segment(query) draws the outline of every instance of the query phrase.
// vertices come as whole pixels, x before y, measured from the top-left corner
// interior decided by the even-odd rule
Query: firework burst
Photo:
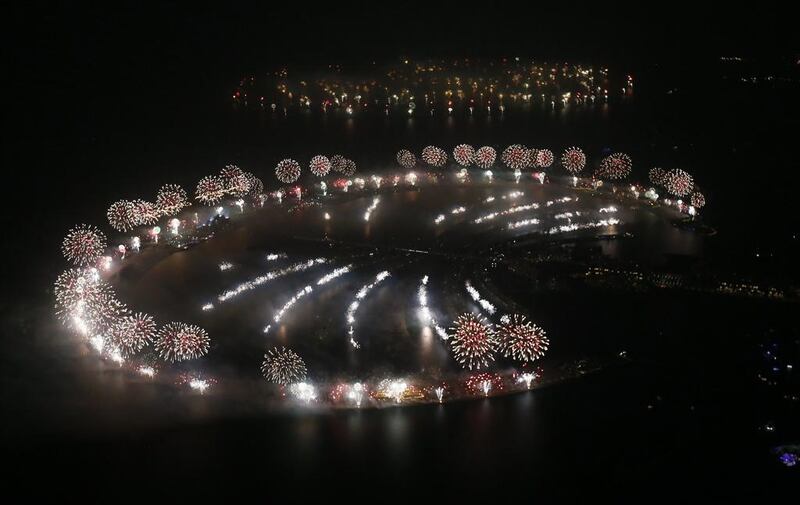
[[[543,168],[549,168],[554,161],[554,155],[552,151],[548,149],[541,149],[536,151],[536,166]]]
[[[538,149],[534,148],[529,148],[531,149],[528,149],[527,159],[528,163],[526,167],[527,168],[535,168],[537,165],[537,161]]]
[[[81,224],[70,230],[62,242],[62,250],[63,254],[67,260],[75,265],[83,266],[94,264],[103,253],[107,246],[107,241],[105,235],[96,227],[84,224]]]
[[[434,146],[428,146],[423,149],[421,156],[423,160],[426,163],[431,166],[439,168],[443,167],[447,162],[447,153],[442,149],[438,147]]]
[[[54,291],[56,302],[56,314],[63,323],[71,326],[84,334],[88,335],[105,331],[114,324],[119,317],[127,313],[126,306],[117,300],[110,286],[101,280],[96,269],[92,268],[85,269],[75,268],[63,272],[57,279],[54,285]]]
[[[345,160],[344,156],[336,154],[330,157],[331,167],[332,170],[341,173],[344,167]]]
[[[262,180],[250,172],[243,172],[248,181],[249,187],[249,194],[253,196],[257,196],[264,193],[264,185]]]
[[[530,163],[529,150],[525,147],[519,144],[515,144],[507,147],[503,152],[501,158],[503,163],[509,168],[515,170],[523,169],[528,167]]]
[[[561,164],[569,173],[576,174],[584,169],[586,162],[586,156],[583,151],[583,150],[578,147],[570,147],[565,150],[561,158]]]
[[[195,198],[202,203],[208,205],[213,205],[219,202],[225,194],[225,182],[220,176],[206,176],[198,181],[195,193]]]
[[[356,163],[350,159],[345,159],[342,163],[340,167],[340,172],[346,177],[352,177],[355,173],[357,169]]]
[[[152,317],[144,313],[139,312],[134,314],[123,317],[116,322],[109,332],[110,343],[118,349],[123,356],[127,357],[136,353],[153,341],[156,335],[156,324]]]
[[[542,357],[548,348],[549,342],[543,329],[527,320],[522,316],[516,314],[503,322],[497,327],[497,332],[499,344],[497,349],[506,357],[510,357],[517,361],[526,362],[533,361]]]
[[[661,168],[655,167],[649,170],[648,175],[650,182],[655,186],[660,186],[664,184],[665,171]]]
[[[286,385],[303,381],[306,377],[307,373],[307,369],[305,364],[301,357],[290,349],[276,347],[267,351],[264,355],[264,360],[261,366],[261,371],[264,377],[271,382],[282,385]]]
[[[159,212],[163,215],[176,214],[189,205],[186,191],[180,186],[176,184],[168,184],[161,187],[157,193],[156,204]]]
[[[502,376],[492,373],[484,372],[471,375],[465,382],[464,384],[467,391],[474,395],[488,396],[491,391],[502,391],[504,388],[504,382]]]
[[[107,218],[111,227],[118,231],[125,232],[130,230],[135,227],[134,215],[132,202],[125,200],[121,200],[112,204],[107,211]]]
[[[397,152],[396,158],[397,162],[403,167],[407,169],[411,169],[415,167],[417,162],[416,156],[410,151],[406,149],[402,149]]]
[[[240,197],[244,196],[250,192],[250,181],[245,173],[237,165],[226,165],[220,172],[220,178],[222,179],[224,187],[226,193],[236,197]]]
[[[326,156],[320,155],[312,157],[309,163],[309,169],[312,174],[319,177],[323,177],[329,173],[331,169],[331,162]]]
[[[456,359],[462,366],[471,370],[488,366],[489,362],[494,360],[494,352],[496,345],[496,338],[493,330],[482,316],[476,316],[470,313],[465,313],[458,318],[450,329],[452,350]]]
[[[702,208],[706,203],[705,196],[699,192],[695,192],[691,194],[690,200],[690,204],[696,208]]]
[[[284,159],[279,162],[276,167],[275,172],[277,178],[281,183],[288,184],[294,183],[299,179],[301,172],[301,168],[298,162],[292,159]]]
[[[83,300],[93,300],[98,297],[112,294],[110,286],[105,282],[101,280],[96,269],[92,268],[85,269],[81,268],[74,268],[66,271],[59,275],[54,285],[54,292],[56,300],[56,308],[59,313],[71,311],[77,304]]]
[[[626,153],[613,153],[602,160],[598,174],[601,177],[607,178],[611,180],[617,180],[625,178],[630,174],[632,167],[632,160]]]
[[[666,173],[663,179],[663,183],[668,192],[676,196],[681,197],[688,195],[691,193],[694,187],[694,182],[692,176],[682,169],[672,169]]]
[[[131,210],[132,220],[135,226],[147,226],[155,224],[158,220],[159,216],[159,212],[157,207],[154,203],[139,199],[137,199],[130,202],[131,204]]]
[[[471,145],[465,144],[460,144],[454,148],[453,153],[453,157],[457,163],[465,167],[468,167],[475,162],[475,149]]]
[[[155,347],[162,359],[172,362],[188,360],[197,358],[207,354],[210,344],[209,336],[205,330],[197,326],[189,324],[177,322],[172,322],[167,324],[159,330],[155,340]]]
[[[494,164],[496,160],[497,154],[495,149],[489,146],[483,146],[476,151],[475,158],[475,163],[479,168],[483,169],[487,169],[491,168]]]

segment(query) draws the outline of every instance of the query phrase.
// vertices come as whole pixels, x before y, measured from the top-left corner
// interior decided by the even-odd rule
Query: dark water
[[[660,77],[644,74],[631,101],[608,106],[555,112],[541,110],[486,119],[408,118],[280,117],[230,110],[224,85],[171,102],[108,98],[74,117],[70,134],[48,141],[46,150],[30,153],[32,166],[66,172],[65,176],[42,181],[42,193],[58,210],[31,209],[29,221],[6,246],[9,253],[27,256],[21,267],[4,265],[2,381],[3,387],[3,452],[13,465],[6,479],[57,474],[72,479],[70,491],[99,499],[130,492],[157,499],[227,481],[231,493],[256,490],[267,500],[331,490],[380,499],[405,494],[481,497],[507,492],[569,500],[606,496],[621,501],[657,500],[672,495],[684,502],[701,497],[769,497],[796,481],[796,471],[781,466],[769,448],[780,443],[797,443],[796,406],[777,409],[757,381],[759,345],[771,334],[797,335],[793,304],[681,294],[615,295],[614,311],[573,322],[580,339],[613,342],[628,351],[631,363],[580,380],[521,395],[447,405],[358,412],[288,410],[264,415],[263,409],[206,400],[123,380],[59,332],[50,316],[48,287],[63,266],[57,250],[64,231],[77,222],[101,222],[110,201],[153,194],[162,183],[177,182],[189,187],[199,177],[233,161],[267,180],[276,160],[289,155],[304,159],[318,152],[344,152],[363,166],[390,164],[397,148],[463,142],[506,145],[515,142],[558,148],[578,144],[595,157],[604,147],[631,152],[640,177],[649,166],[682,166],[694,174],[710,200],[705,217],[719,232],[702,260],[711,268],[768,279],[795,279],[797,216],[792,198],[798,175],[791,167],[797,103],[780,94],[724,87],[713,99],[701,98],[699,87],[677,97],[664,96]],[[602,292],[536,294],[543,317],[571,306],[575,296],[606,297]],[[777,423],[776,433],[764,433],[760,428],[769,420]],[[60,490],[38,488],[27,492],[54,494]]]

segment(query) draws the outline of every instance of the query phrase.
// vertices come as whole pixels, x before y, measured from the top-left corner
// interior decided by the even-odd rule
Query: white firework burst
[[[161,215],[172,215],[176,214],[189,205],[186,191],[180,185],[174,184],[168,184],[161,187],[157,193],[156,204],[158,210]]]
[[[292,159],[283,159],[277,165],[275,171],[276,177],[281,183],[288,184],[296,182],[299,178],[301,174],[301,168],[298,162]]]
[[[110,344],[118,349],[124,357],[135,354],[154,340],[156,335],[156,324],[152,317],[144,313],[139,312],[119,319],[110,330],[109,335]]]
[[[525,362],[533,361],[542,357],[549,347],[549,342],[543,329],[535,324],[529,321],[523,316],[515,314],[510,318],[505,318],[497,328],[498,344],[498,350],[506,357],[510,357],[518,361]]]
[[[264,359],[261,366],[261,371],[264,377],[271,382],[282,385],[286,385],[300,382],[306,378],[307,372],[306,366],[302,358],[290,349],[276,347],[267,351],[264,355]]]
[[[416,156],[410,151],[406,149],[401,149],[396,156],[397,162],[403,167],[407,169],[411,169],[415,167],[417,162]]]
[[[161,357],[165,360],[172,362],[189,360],[197,358],[207,354],[210,346],[210,338],[205,330],[195,325],[177,322],[170,322],[160,329],[155,340],[155,347]]]
[[[487,169],[491,168],[494,164],[496,160],[497,154],[495,149],[489,146],[483,146],[476,151],[475,158],[475,163],[479,168],[483,169]]]
[[[135,227],[134,215],[132,202],[125,200],[121,200],[112,204],[107,211],[107,217],[110,225],[117,231],[124,232],[131,230]]]
[[[323,177],[329,173],[331,169],[331,162],[326,156],[320,155],[312,157],[309,163],[309,169],[312,174],[319,177]]]
[[[438,147],[434,146],[428,146],[423,149],[421,156],[423,160],[426,163],[431,166],[439,168],[443,167],[447,162],[447,153],[442,149]]]
[[[195,192],[195,198],[202,203],[206,205],[214,205],[220,201],[224,196],[226,191],[224,180],[218,176],[211,175],[204,177],[198,181]]]
[[[497,344],[495,333],[483,316],[476,316],[470,313],[465,313],[458,318],[450,329],[450,342],[455,358],[462,366],[471,370],[488,366],[489,362],[494,360],[494,352]]]
[[[62,245],[62,251],[66,259],[75,265],[82,266],[88,265],[96,263],[97,259],[103,254],[107,246],[107,241],[105,235],[96,227],[90,225],[82,224],[70,230],[64,239]]]
[[[501,157],[504,164],[509,168],[515,170],[519,170],[528,167],[530,163],[529,150],[525,147],[519,144],[515,144],[507,147],[503,152]]]
[[[570,147],[565,150],[561,158],[561,163],[565,170],[572,174],[576,174],[582,171],[586,163],[586,156],[581,148],[577,147]]]
[[[453,153],[453,157],[456,162],[464,167],[468,167],[474,163],[475,159],[475,150],[473,146],[466,144],[460,144],[454,148]]]

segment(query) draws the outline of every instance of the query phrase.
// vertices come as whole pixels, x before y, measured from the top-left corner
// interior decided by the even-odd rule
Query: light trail
[[[271,271],[240,284],[234,288],[218,295],[217,299],[221,304],[237,296],[246,291],[251,290],[273,280],[290,274],[304,271],[321,264],[327,263],[328,259],[320,258],[299,262],[283,268]],[[206,308],[209,304],[203,305],[203,310],[212,310],[213,306]]]
[[[465,281],[465,287],[471,298],[482,307],[482,309],[491,315],[494,315],[496,311],[496,307],[487,300],[483,298],[476,288],[473,287],[469,281]]]
[[[278,310],[273,318],[274,323],[279,323],[285,313],[295,305],[298,301],[314,291],[313,285],[307,285],[300,289]],[[322,286],[346,273],[350,272],[353,264],[337,268],[322,277],[316,282],[316,286]],[[265,333],[269,333],[272,327],[272,324],[268,324],[263,331]]]
[[[361,302],[367,295],[367,294],[391,274],[387,271],[382,271],[376,275],[375,279],[372,283],[362,286],[349,306],[346,312],[346,320],[349,326],[348,332],[350,344],[356,349],[360,348],[360,345],[355,338],[354,326],[356,322],[355,316]]]

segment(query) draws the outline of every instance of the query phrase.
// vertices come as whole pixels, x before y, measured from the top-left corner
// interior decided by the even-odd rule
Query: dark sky
[[[19,36],[12,52],[35,73],[36,79],[76,84],[91,89],[105,79],[121,79],[124,86],[140,84],[156,92],[159,80],[182,76],[209,80],[282,64],[384,59],[404,54],[425,56],[470,55],[519,55],[637,64],[695,59],[706,54],[735,53],[768,54],[798,50],[797,37],[787,13],[766,6],[756,11],[736,11],[736,7],[714,8],[675,4],[621,8],[607,2],[594,2],[589,8],[572,3],[551,5],[538,2],[477,3],[473,2],[423,3],[393,2],[389,8],[381,2],[332,3],[321,4],[288,2],[280,6],[264,2],[253,8],[234,1],[212,7],[164,2],[160,5],[119,7],[114,1],[83,9],[70,3],[20,12]]]

